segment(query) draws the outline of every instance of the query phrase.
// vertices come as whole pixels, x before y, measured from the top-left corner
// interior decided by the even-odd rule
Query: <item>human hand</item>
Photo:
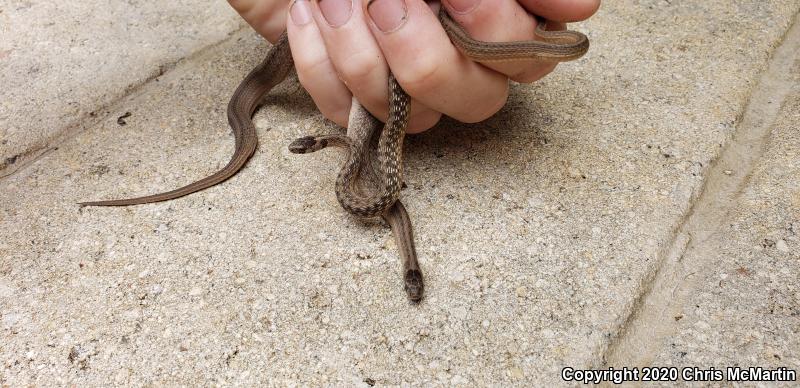
[[[518,61],[480,64],[465,57],[453,46],[434,13],[423,0],[296,0],[292,3],[287,24],[288,0],[228,0],[259,33],[274,42],[283,30],[282,23],[286,24],[299,79],[324,116],[341,125],[346,125],[353,94],[376,117],[384,121],[388,113],[388,76],[390,68],[400,84],[412,98],[408,132],[422,132],[436,124],[443,113],[463,122],[476,122],[486,119],[503,107],[508,95],[508,78],[520,82],[534,82],[555,69],[555,63]],[[452,17],[475,39],[487,41],[530,40],[537,23],[532,13],[557,23],[548,23],[548,28],[563,28],[563,23],[586,19],[599,8],[599,0],[445,0],[445,6]]]

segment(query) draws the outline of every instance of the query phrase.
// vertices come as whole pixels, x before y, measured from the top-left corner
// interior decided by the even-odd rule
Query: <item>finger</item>
[[[289,1],[287,0],[272,1],[254,0],[228,0],[229,4],[240,14],[245,21],[252,26],[254,30],[271,42],[275,43],[286,28],[286,17]]]
[[[400,85],[412,96],[427,106],[463,122],[475,122],[483,120],[495,113],[504,105],[508,94],[507,77],[466,58],[453,46],[436,16],[422,0],[364,0],[370,28]]]
[[[311,2],[307,0],[296,0],[292,3],[289,13],[291,22],[287,23],[287,31],[297,74],[300,82],[310,95],[320,112],[327,118],[344,127],[347,125],[351,101],[351,94],[343,82],[339,80],[335,69],[330,60],[320,33],[313,19]]]
[[[600,0],[516,0],[529,12],[547,19],[562,22],[574,22],[584,20],[590,17],[596,12],[600,5]]]
[[[499,42],[522,41],[535,39],[535,30],[537,23],[534,17],[515,1],[501,0],[444,0],[444,5],[449,15],[474,39],[489,42]],[[557,63],[532,60],[516,60],[503,62],[491,61],[482,62],[483,65],[508,76],[515,81],[528,83],[539,79],[552,71]]]
[[[326,47],[330,60],[344,84],[363,106],[375,116],[385,122],[389,111],[388,81],[389,69],[379,47],[366,23],[362,7],[356,5],[353,0],[318,0],[313,10],[314,18]],[[416,132],[430,128],[438,121],[440,114],[412,99],[410,108],[408,132]]]

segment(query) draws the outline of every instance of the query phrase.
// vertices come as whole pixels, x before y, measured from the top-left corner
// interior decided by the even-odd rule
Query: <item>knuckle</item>
[[[331,65],[328,57],[324,55],[316,55],[312,56],[298,56],[295,60],[295,64],[299,78],[304,78],[308,80],[326,76],[329,73]]]
[[[265,23],[261,24],[259,31],[269,42],[274,44],[277,43],[280,37],[286,29],[285,27],[286,23],[285,16],[279,15],[273,18],[268,19]]]
[[[344,79],[348,84],[353,83],[357,83],[365,79],[369,79],[373,73],[381,67],[381,59],[379,55],[377,55],[365,52],[359,52],[344,59],[336,66],[339,73],[340,77]]]
[[[441,61],[441,57],[434,55],[423,55],[416,61],[406,66],[401,70],[394,73],[402,87],[412,96],[421,96],[430,94],[430,92],[438,87],[445,79],[445,66]]]
[[[272,15],[264,10],[265,5],[260,3],[250,2],[250,4],[245,5],[239,12],[246,21],[250,24],[256,26],[265,23]]]

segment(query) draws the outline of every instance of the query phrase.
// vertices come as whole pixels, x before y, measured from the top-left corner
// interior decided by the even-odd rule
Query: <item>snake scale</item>
[[[402,146],[408,119],[409,97],[394,78],[389,76],[390,101],[389,118],[385,126],[367,112],[354,98],[352,104],[347,133],[302,137],[289,144],[289,150],[294,153],[310,153],[329,147],[339,147],[347,151],[348,155],[337,177],[335,189],[338,202],[345,210],[360,218],[383,218],[391,228],[402,258],[404,286],[409,299],[416,303],[423,298],[424,284],[415,249],[411,221],[405,208],[398,198],[402,187]],[[215,185],[229,178],[242,168],[255,151],[257,144],[256,130],[251,118],[268,92],[286,78],[293,71],[294,65],[285,31],[267,54],[264,60],[248,74],[235,90],[228,105],[228,120],[235,137],[235,152],[225,167],[210,176],[168,192],[128,199],[82,202],[82,206],[124,206],[166,201],[187,195]],[[535,31],[538,40],[510,42],[484,42],[473,39],[442,8],[439,13],[439,20],[453,43],[468,57],[477,61],[498,61],[531,60],[554,62],[574,60],[580,57],[588,50],[589,42],[586,36],[576,31],[546,31],[546,20],[540,20]]]

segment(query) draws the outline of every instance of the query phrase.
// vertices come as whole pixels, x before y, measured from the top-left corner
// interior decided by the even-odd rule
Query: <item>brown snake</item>
[[[390,76],[390,117],[385,126],[372,116],[354,99],[347,134],[308,136],[297,139],[288,148],[295,153],[313,152],[333,145],[348,150],[348,156],[336,180],[336,197],[343,208],[358,217],[365,218],[383,217],[391,227],[402,258],[405,289],[410,300],[416,302],[421,300],[424,288],[421,271],[416,256],[411,221],[402,203],[398,200],[402,184],[402,146],[408,119],[409,98],[394,78]],[[135,198],[79,203],[84,206],[126,206],[171,200],[211,187],[229,178],[242,168],[255,151],[257,144],[256,130],[251,118],[268,92],[287,77],[294,65],[285,31],[262,62],[248,74],[235,91],[228,105],[228,120],[235,137],[235,152],[226,166],[212,175],[172,191]],[[479,61],[537,60],[551,62],[575,60],[588,50],[589,42],[585,35],[574,31],[545,31],[546,20],[539,20],[535,33],[539,40],[508,42],[484,42],[475,40],[441,8],[439,18],[450,39],[467,57]]]

